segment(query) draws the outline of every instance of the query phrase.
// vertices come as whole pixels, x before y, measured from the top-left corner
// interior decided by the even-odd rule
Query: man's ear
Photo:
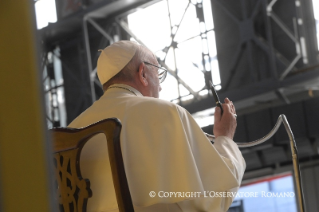
[[[145,64],[143,63],[142,62],[139,66],[138,75],[139,79],[143,86],[146,86],[144,87],[148,86],[148,81],[146,76],[147,76],[146,70],[145,68]]]

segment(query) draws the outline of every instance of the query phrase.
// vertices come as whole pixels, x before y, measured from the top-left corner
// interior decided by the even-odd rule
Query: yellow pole
[[[35,42],[35,22],[33,12],[33,0],[0,0],[0,107],[0,204],[1,206],[0,211],[9,212],[21,212],[19,211],[41,212],[50,211],[47,164],[46,154],[45,125],[43,117],[43,113],[41,89],[37,64],[37,54]]]

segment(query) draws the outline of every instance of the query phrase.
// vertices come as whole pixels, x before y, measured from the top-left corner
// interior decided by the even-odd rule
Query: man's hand
[[[235,108],[232,102],[227,97],[224,104],[222,104],[223,110],[223,115],[221,115],[221,111],[219,107],[216,107],[215,109],[214,120],[215,118],[214,125],[214,134],[216,138],[219,136],[226,136],[233,140],[233,139],[237,125],[236,116],[233,114],[236,114]]]

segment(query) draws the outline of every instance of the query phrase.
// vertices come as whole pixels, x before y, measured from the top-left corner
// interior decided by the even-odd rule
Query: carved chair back
[[[68,128],[55,128],[51,130],[53,140],[54,158],[58,198],[60,211],[63,212],[85,212],[88,200],[92,195],[89,179],[83,179],[81,175],[79,162],[81,151],[86,142],[95,135],[101,133],[105,134],[107,142],[109,157],[116,196],[120,212],[128,212],[134,211],[125,171],[120,144],[120,138],[121,124],[119,120],[115,118],[110,118],[98,122],[83,128],[78,129]]]

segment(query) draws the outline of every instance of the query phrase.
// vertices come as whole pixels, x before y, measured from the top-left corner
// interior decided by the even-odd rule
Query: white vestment
[[[122,129],[120,138],[123,157],[126,173],[135,211],[161,212],[166,211],[227,211],[234,197],[211,197],[218,192],[236,192],[239,188],[246,165],[241,153],[236,145],[231,139],[221,136],[216,139],[214,145],[209,141],[201,129],[189,113],[183,108],[167,101],[149,97],[144,97],[138,90],[126,85],[114,85],[127,88],[134,92],[121,88],[117,88],[113,86],[106,91],[102,97],[73,121],[68,127],[77,128],[84,127],[106,118],[116,117],[122,122]],[[109,162],[105,137],[101,134],[94,137],[84,146],[81,156],[81,169],[83,177],[90,179],[93,197],[88,199],[88,212],[95,212],[118,211]],[[150,197],[150,191],[155,191],[155,197]]]

